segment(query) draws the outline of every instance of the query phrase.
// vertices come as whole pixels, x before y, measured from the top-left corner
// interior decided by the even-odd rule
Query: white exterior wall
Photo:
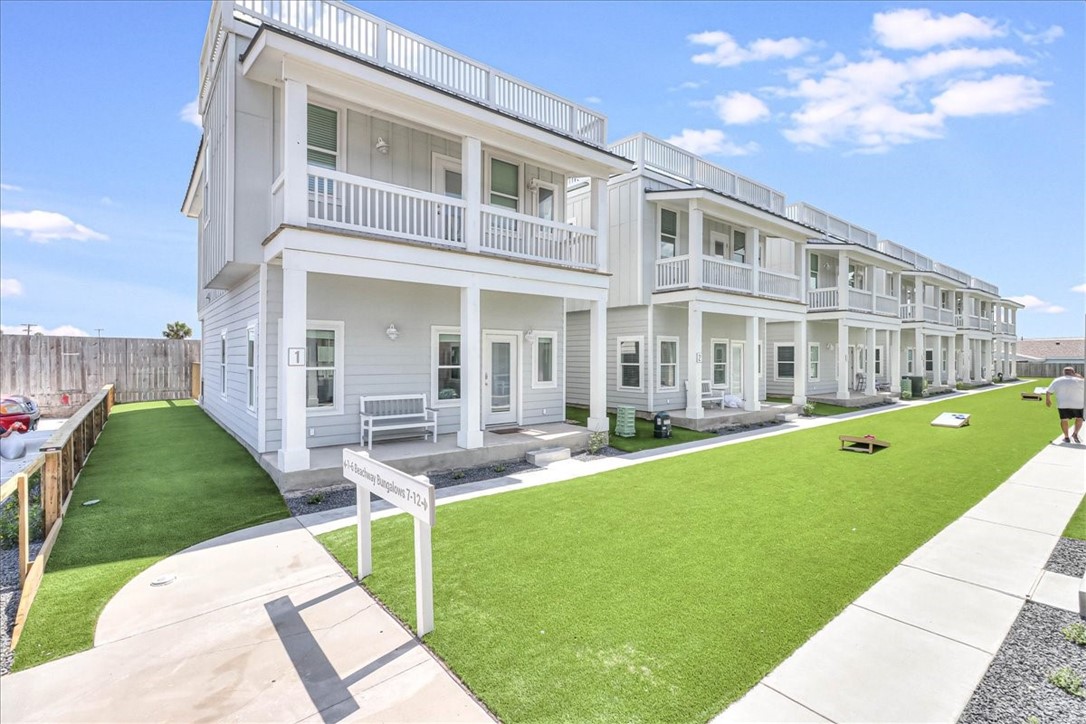
[[[819,361],[817,378],[807,378],[807,396],[835,394],[837,389],[837,327],[836,322],[807,322],[807,345],[819,344]],[[794,380],[776,378],[775,344],[795,345],[794,328],[792,322],[780,323],[768,322],[766,326],[766,338],[763,343],[766,394],[772,396],[793,396]],[[797,374],[809,375],[809,369],[797,370]],[[797,350],[797,360],[801,357]],[[827,345],[832,345],[832,351]]]
[[[612,410],[619,405],[633,405],[639,410],[647,410],[651,370],[649,360],[647,319],[648,307],[629,307],[608,310],[607,369],[607,407]],[[577,311],[567,314],[567,350],[566,355],[568,375],[567,402],[586,407],[589,402],[589,312]],[[641,373],[642,387],[640,391],[618,389],[618,369],[617,345],[619,337],[641,337],[643,344],[641,359]]]

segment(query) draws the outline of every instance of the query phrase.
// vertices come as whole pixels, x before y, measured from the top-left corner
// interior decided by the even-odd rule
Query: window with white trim
[[[220,333],[220,394],[223,398],[227,398],[227,329],[223,328]]]
[[[257,346],[256,323],[253,322],[248,325],[246,333],[246,356],[247,378],[247,407],[250,412],[256,412],[257,406]]]
[[[866,290],[866,267],[857,264],[849,263],[848,268],[848,287],[860,290]]]
[[[659,218],[659,229],[658,258],[661,259],[673,258],[677,253],[678,215],[675,211],[668,209],[661,208]]]
[[[728,374],[728,366],[729,344],[727,340],[714,340],[711,341],[712,351],[712,382],[713,386],[727,387],[729,385]]]
[[[338,157],[338,111],[308,103],[307,108],[307,164],[333,170],[337,169]]]
[[[944,375],[947,373],[948,365],[948,350],[942,348],[941,353],[941,370]]]
[[[809,257],[809,281],[810,289],[819,289],[819,258],[817,254],[811,253]]]
[[[915,374],[915,350],[912,346],[905,349],[905,361],[906,374],[911,375]]]
[[[519,165],[496,158],[490,158],[490,192],[489,201],[490,205],[504,208],[514,212],[520,211],[520,170]]]
[[[795,375],[795,347],[792,345],[775,344],[774,348],[775,354],[775,379],[793,379]]]
[[[552,184],[533,179],[532,183],[535,187],[535,215],[539,218],[546,220],[553,221],[557,220],[558,202],[558,194],[557,187]]]
[[[732,237],[731,260],[740,263],[746,263],[747,256],[746,249],[746,236],[745,232],[737,230],[733,230]]]
[[[461,339],[459,327],[433,327],[432,331],[433,357],[433,372],[432,393],[435,407],[456,405],[461,398]]]
[[[809,347],[808,368],[809,366],[808,377],[809,380],[816,380],[819,378],[820,356],[820,347],[818,343],[810,343]]]
[[[712,231],[710,234],[710,255],[716,257],[723,258],[727,258],[728,254],[728,234],[725,232]]]
[[[306,406],[310,414],[316,412],[341,413],[343,405],[343,368],[344,342],[343,336],[344,326],[342,322],[326,322],[308,321],[306,333]]]
[[[881,346],[876,346],[874,350],[875,357],[874,360],[874,371],[876,375],[880,375],[882,372],[882,351],[883,351]]]
[[[932,348],[928,348],[925,352],[925,372],[934,372],[934,352]]]
[[[643,337],[619,337],[617,341],[617,387],[621,390],[642,390],[641,366]]]
[[[532,344],[533,350],[532,356],[533,360],[533,388],[552,388],[557,386],[556,377],[556,361],[557,355],[556,332],[537,332]]]
[[[678,385],[678,349],[679,339],[675,337],[657,337],[658,375],[658,387],[662,390],[676,389]]]

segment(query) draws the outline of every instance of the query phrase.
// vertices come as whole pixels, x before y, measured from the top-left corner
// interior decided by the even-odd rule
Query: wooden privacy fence
[[[0,389],[9,394],[23,394],[34,398],[46,414],[66,416],[90,399],[103,385],[114,384],[117,403],[190,398],[194,385],[192,377],[193,364],[200,362],[200,341],[191,340],[23,335],[2,334],[0,338]]]
[[[72,489],[111,412],[115,396],[114,385],[106,385],[41,446],[38,458],[27,468],[0,487],[0,503],[16,491],[19,497],[18,524],[18,563],[22,590],[11,641],[13,651],[17,644],[29,611],[41,582],[48,559],[61,530],[63,518],[70,502]],[[29,560],[29,478],[41,470],[41,501],[45,541],[32,564]]]
[[[1063,368],[1067,366],[1074,367],[1079,374],[1083,374],[1084,370],[1084,362],[1070,363],[1028,362],[1019,361],[1017,364],[1017,376],[1021,378],[1026,377],[1053,378],[1061,376]]]

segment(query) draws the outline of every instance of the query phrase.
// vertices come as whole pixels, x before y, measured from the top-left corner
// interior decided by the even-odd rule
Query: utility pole
[[[21,326],[25,327],[28,338],[31,334],[32,327],[37,326],[36,324],[30,323],[25,323],[21,325]]]
[[[97,332],[97,336],[100,340],[101,336],[101,332],[102,332],[104,328],[95,328],[95,331]]]

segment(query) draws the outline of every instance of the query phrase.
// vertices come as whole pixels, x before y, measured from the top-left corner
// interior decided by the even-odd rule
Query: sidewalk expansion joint
[[[1045,531],[1025,527],[978,517],[967,513],[962,515],[960,519],[966,519],[989,524],[998,526],[1010,529],[1039,534],[1058,539],[1060,535]]]
[[[943,573],[935,571],[915,565],[902,562],[897,565],[941,577],[947,579],[995,592],[1020,601],[1025,602],[1026,596],[1012,593],[1008,591],[972,581],[960,578]]]
[[[766,681],[764,676],[763,680],[759,682],[762,685],[766,686],[766,688],[791,701],[797,705],[830,722],[834,722],[836,724],[837,721],[826,715],[821,713],[800,701],[764,682]]]
[[[852,606],[879,616],[886,619],[893,621],[961,645],[971,648],[984,654],[989,657],[994,657],[995,652],[988,651],[975,645],[932,630],[911,622],[903,620],[879,611],[854,603],[850,606]]]

